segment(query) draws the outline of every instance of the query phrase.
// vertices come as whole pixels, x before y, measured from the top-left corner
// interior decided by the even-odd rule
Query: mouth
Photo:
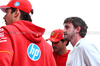
[[[69,35],[66,33],[64,33],[64,35]]]
[[[7,21],[5,20],[4,21],[4,22],[7,26]]]
[[[6,22],[5,18],[4,21],[5,22]]]
[[[53,47],[54,50],[58,48],[57,47]]]
[[[68,36],[68,34],[66,33],[64,33],[64,38]]]

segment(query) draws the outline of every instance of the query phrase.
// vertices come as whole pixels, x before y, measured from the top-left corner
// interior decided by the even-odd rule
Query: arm
[[[6,32],[3,28],[0,28],[0,66],[11,66],[13,55],[13,50],[11,40],[8,33],[7,34],[7,30]]]

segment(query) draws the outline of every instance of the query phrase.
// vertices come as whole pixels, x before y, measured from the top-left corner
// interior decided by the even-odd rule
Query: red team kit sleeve
[[[3,65],[10,66],[11,66],[13,56],[13,52],[12,43],[8,33],[7,34],[7,30],[6,32],[3,28],[0,28],[0,66],[5,66]]]

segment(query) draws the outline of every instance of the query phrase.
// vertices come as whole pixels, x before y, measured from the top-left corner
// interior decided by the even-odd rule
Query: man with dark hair
[[[66,18],[64,22],[64,32],[63,30],[64,34],[64,38],[70,41],[73,47],[74,47],[72,51],[70,52],[68,56],[68,60],[66,64],[66,66],[99,66],[100,64],[100,53],[97,48],[96,48],[94,44],[91,43],[84,38],[87,32],[87,28],[88,28],[86,24],[81,18],[77,17],[68,17],[70,18]]]
[[[5,20],[7,26],[4,26],[0,28],[0,66],[56,66],[56,63],[54,59],[52,51],[52,47],[44,40],[42,36],[44,33],[45,29],[41,27],[37,26],[33,24],[32,23],[31,15],[33,14],[33,11],[31,3],[27,0],[10,0],[10,1],[7,5],[3,6],[0,6],[0,9],[7,14],[4,16],[4,20]]]
[[[47,40],[50,40],[52,43],[52,47],[54,51],[53,53],[56,61],[57,66],[66,66],[66,62],[67,60],[68,54],[70,51],[69,49],[68,51],[66,47],[69,43],[70,42],[64,39],[64,34],[62,29],[57,29],[53,31],[52,32],[49,39]]]

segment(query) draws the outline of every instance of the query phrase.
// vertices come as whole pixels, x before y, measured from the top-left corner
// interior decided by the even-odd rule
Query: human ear
[[[68,41],[65,40],[64,43],[66,45]]]
[[[79,33],[81,29],[81,27],[79,26],[76,28],[76,32]]]
[[[14,17],[18,17],[20,14],[20,10],[18,9],[16,9],[14,13]]]

